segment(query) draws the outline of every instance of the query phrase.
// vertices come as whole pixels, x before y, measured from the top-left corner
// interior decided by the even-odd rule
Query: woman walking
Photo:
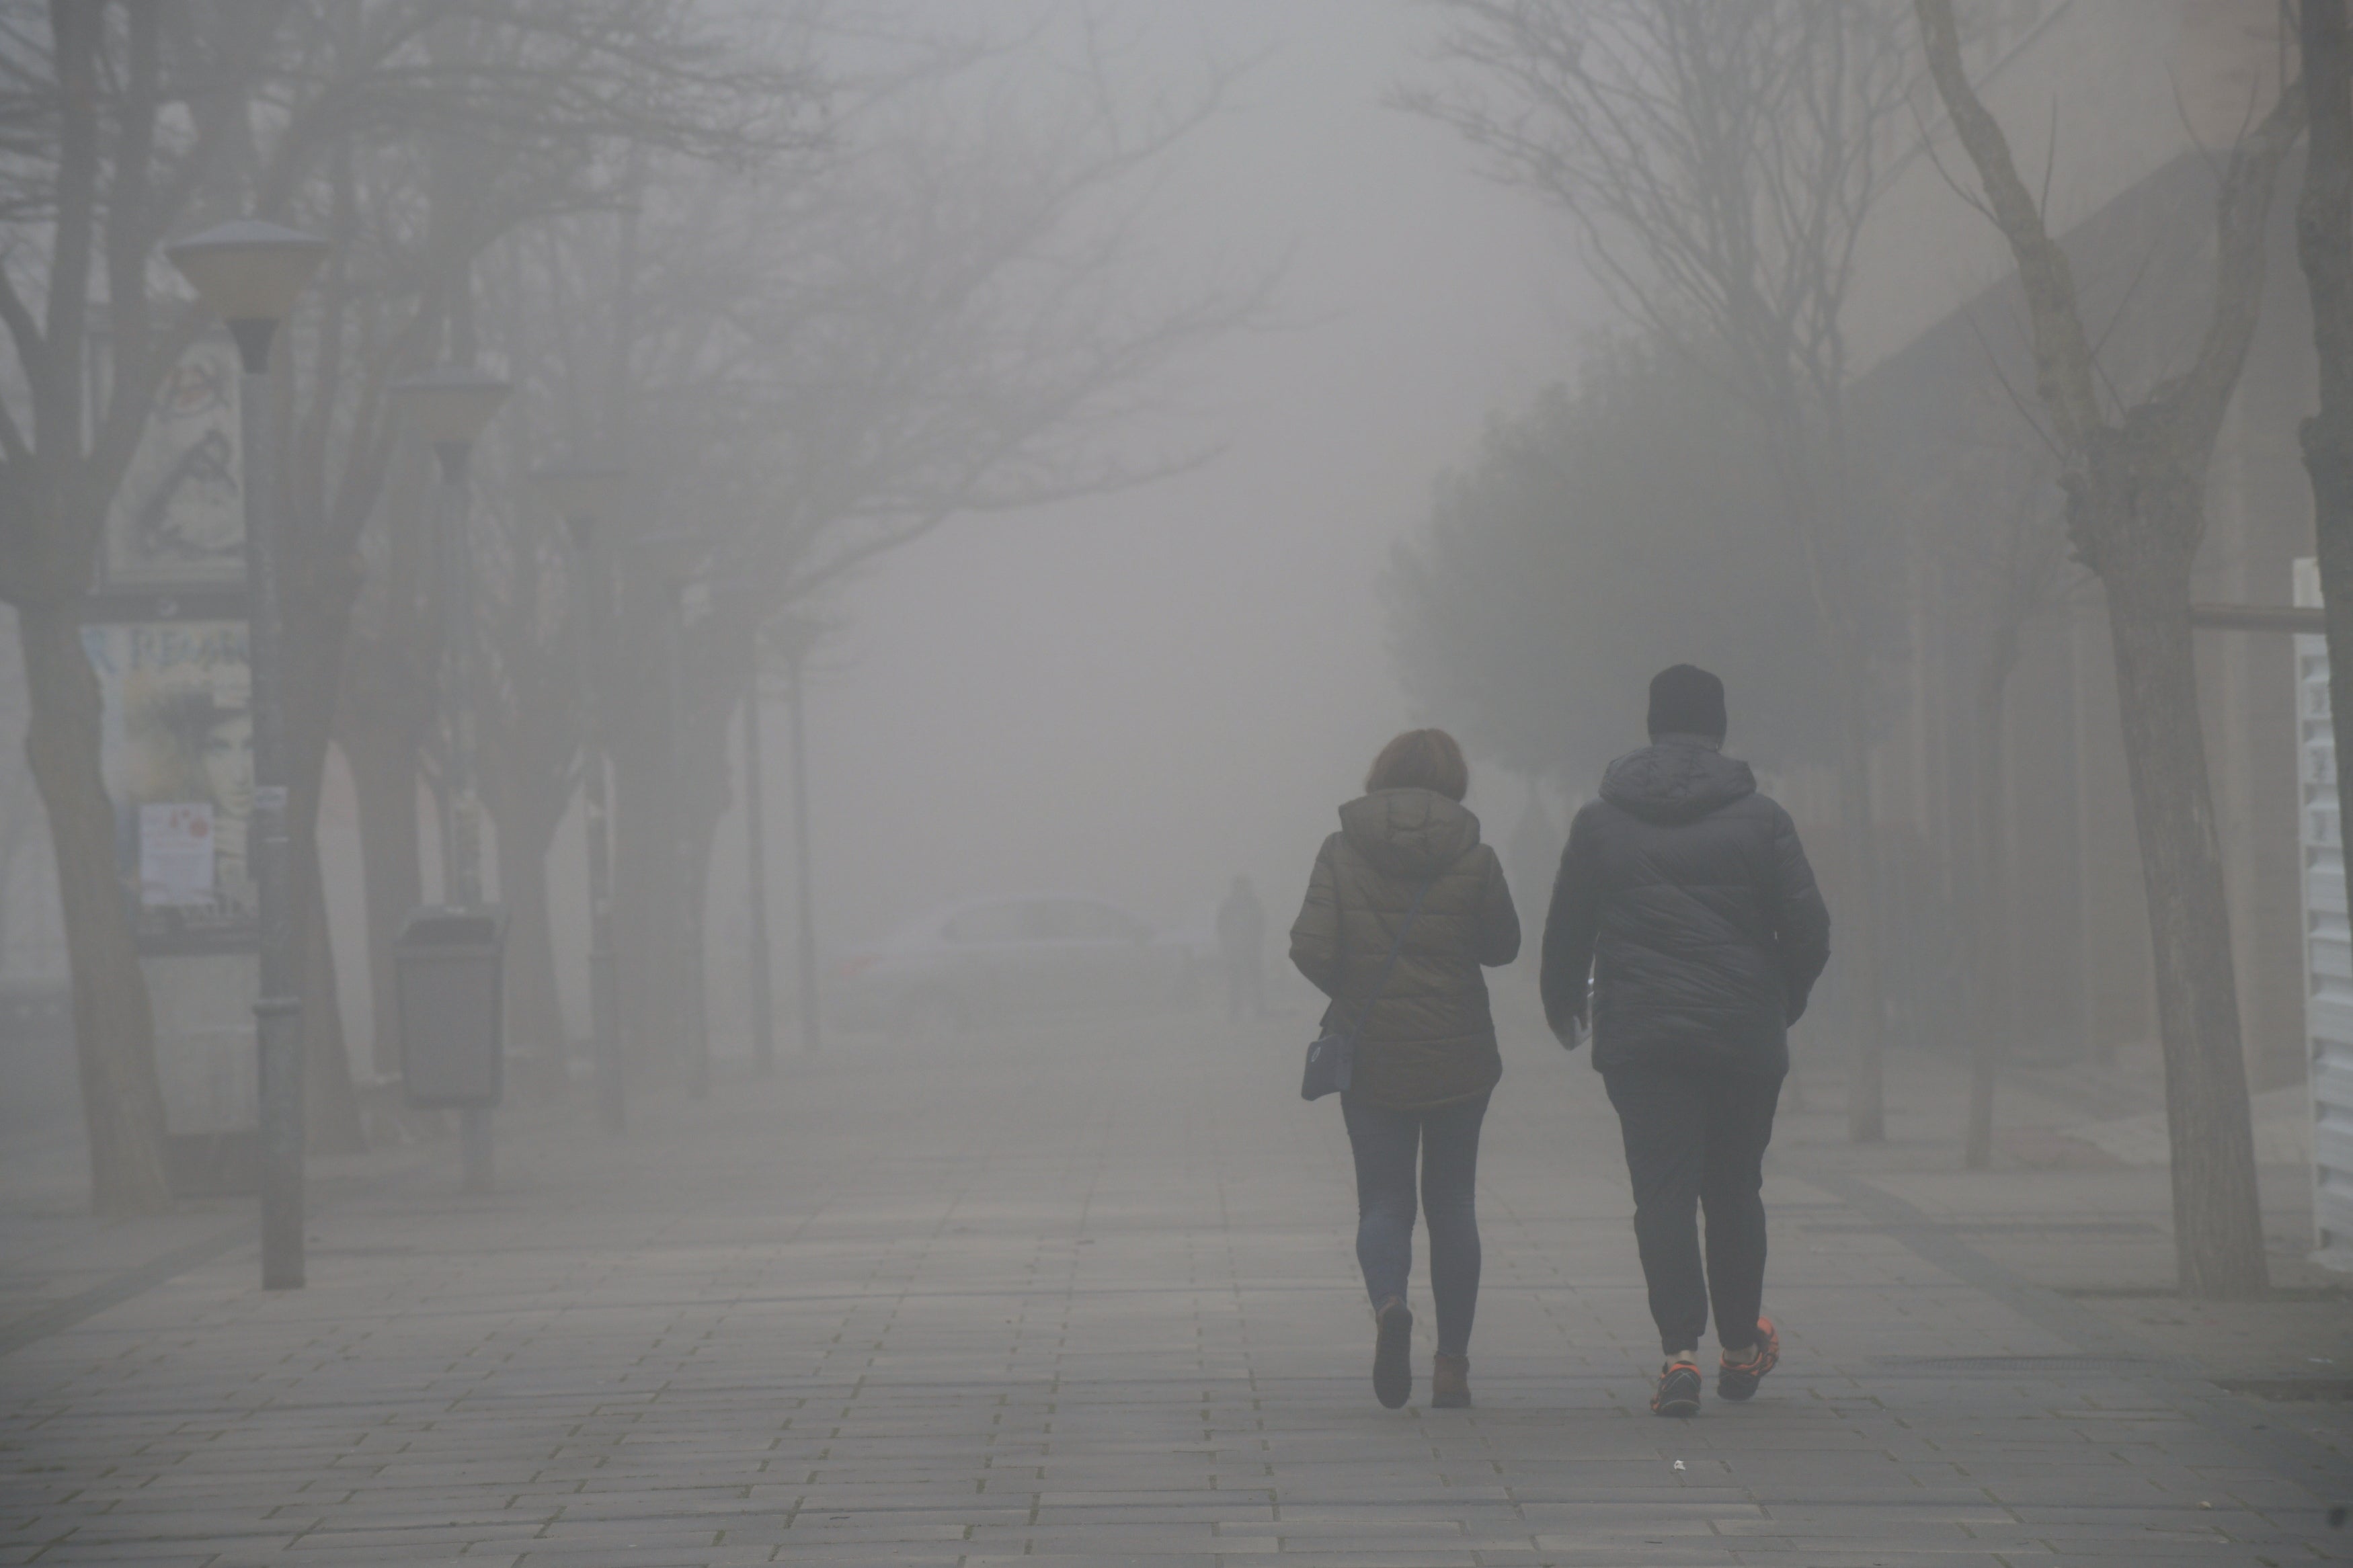
[[[1332,1001],[1324,1023],[1353,1039],[1353,1074],[1340,1099],[1354,1153],[1359,1207],[1357,1253],[1376,1316],[1375,1394],[1384,1406],[1397,1409],[1409,1398],[1412,1316],[1404,1300],[1411,1258],[1419,1158],[1420,1207],[1428,1220],[1438,1340],[1430,1403],[1436,1407],[1469,1406],[1468,1352],[1482,1263],[1474,1197],[1479,1129],[1502,1068],[1482,967],[1510,963],[1520,947],[1519,925],[1496,853],[1481,842],[1478,819],[1461,805],[1469,775],[1460,746],[1445,731],[1423,728],[1397,736],[1375,759],[1363,795],[1340,808],[1341,829],[1323,843],[1291,940],[1291,960]]]

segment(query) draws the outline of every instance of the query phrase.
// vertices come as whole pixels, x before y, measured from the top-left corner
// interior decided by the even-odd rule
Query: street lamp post
[[[444,846],[444,900],[470,911],[482,907],[480,817],[474,752],[476,636],[471,603],[472,564],[469,533],[467,473],[471,451],[489,421],[512,391],[509,383],[470,367],[448,365],[396,384],[390,389],[416,429],[432,447],[441,470],[435,544],[443,607],[444,709],[449,740],[448,788],[452,842]],[[467,1194],[487,1194],[495,1184],[489,1106],[470,1105],[460,1108],[461,1187]]]
[[[811,837],[809,825],[806,732],[804,667],[814,640],[814,628],[797,624],[786,647],[795,868],[797,985],[801,1053],[811,1057],[822,1052],[820,997],[818,992]]]
[[[229,329],[240,354],[239,421],[248,605],[255,785],[248,832],[258,896],[260,942],[256,1014],[261,1160],[260,1198],[263,1287],[271,1290],[304,1285],[302,1026],[299,957],[293,929],[287,803],[289,773],[285,727],[274,460],[268,402],[269,357],[278,327],[332,247],[325,241],[272,224],[241,219],[220,225],[167,248],[167,257]]]
[[[664,588],[668,620],[665,657],[669,721],[666,767],[670,786],[677,885],[681,894],[681,931],[686,948],[684,1003],[688,1033],[690,1097],[700,1100],[709,1097],[712,1066],[705,993],[704,900],[696,895],[700,882],[692,815],[684,808],[685,765],[682,752],[686,696],[684,661],[686,635],[697,583],[681,566],[674,566]]]
[[[626,1088],[617,1026],[609,835],[603,727],[598,704],[597,660],[604,647],[610,611],[610,583],[596,541],[597,522],[612,510],[626,477],[618,468],[575,463],[545,465],[533,476],[543,497],[564,519],[576,548],[585,585],[581,662],[584,713],[583,784],[590,911],[589,976],[592,1044],[600,1121],[607,1133],[617,1134],[624,1129]]]

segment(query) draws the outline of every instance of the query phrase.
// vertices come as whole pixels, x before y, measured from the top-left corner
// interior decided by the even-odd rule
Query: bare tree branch
[[[2103,422],[2093,378],[2093,353],[2083,330],[2073,273],[2064,253],[2047,233],[2042,212],[2018,175],[2006,136],[1967,79],[1950,0],[1918,0],[1917,11],[1926,38],[1928,67],[1950,114],[1956,134],[1982,176],[1987,204],[2017,259],[2032,318],[2039,393],[2057,425],[2062,441],[2073,450]]]

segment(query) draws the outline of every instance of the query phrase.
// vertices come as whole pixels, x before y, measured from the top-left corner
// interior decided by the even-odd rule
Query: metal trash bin
[[[395,948],[396,1009],[403,1077],[409,1103],[419,1108],[488,1108],[499,1104],[503,1088],[502,1008],[503,913],[497,910],[428,907],[413,911],[403,923]]]

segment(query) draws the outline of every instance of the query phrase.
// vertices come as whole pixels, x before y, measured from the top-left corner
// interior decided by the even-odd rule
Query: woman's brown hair
[[[1367,793],[1391,789],[1427,788],[1460,803],[1468,790],[1468,767],[1461,748],[1452,736],[1439,729],[1418,729],[1399,734],[1384,747],[1371,765],[1365,786]]]

